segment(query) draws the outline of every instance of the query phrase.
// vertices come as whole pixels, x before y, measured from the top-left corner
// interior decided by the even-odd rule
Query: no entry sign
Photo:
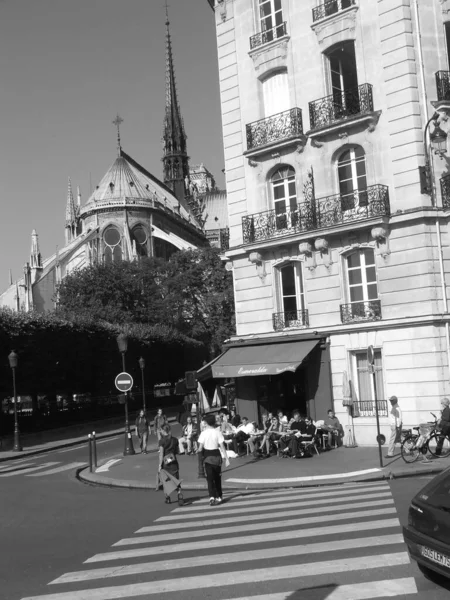
[[[118,390],[122,392],[125,392],[130,391],[133,385],[133,380],[132,376],[128,373],[124,372],[121,372],[115,379],[115,385]]]

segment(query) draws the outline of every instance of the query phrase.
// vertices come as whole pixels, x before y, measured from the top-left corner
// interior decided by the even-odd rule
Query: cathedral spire
[[[163,158],[164,170],[164,181],[173,191],[179,201],[183,201],[186,195],[189,182],[189,158],[187,154],[187,139],[178,101],[176,85],[168,9],[166,0],[166,84],[164,130],[163,141],[164,154]]]
[[[66,207],[66,219],[65,223],[66,243],[67,244],[74,238],[76,234],[77,222],[77,211],[73,195],[71,181],[70,176],[68,179],[68,187]]]

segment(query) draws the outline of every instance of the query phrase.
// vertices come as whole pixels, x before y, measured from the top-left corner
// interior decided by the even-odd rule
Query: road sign
[[[130,390],[133,386],[133,380],[132,376],[128,373],[124,372],[121,372],[115,379],[115,385],[118,390],[122,392],[126,392]]]

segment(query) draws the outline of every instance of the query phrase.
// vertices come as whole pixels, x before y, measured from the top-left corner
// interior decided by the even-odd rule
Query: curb
[[[350,483],[359,483],[390,480],[406,478],[424,475],[433,475],[442,472],[445,467],[441,466],[412,472],[408,470],[403,470],[396,474],[391,471],[378,473],[360,479],[356,477],[350,477],[346,480],[342,479],[338,481],[335,479],[329,480],[298,482],[292,482],[287,484],[279,483],[276,485],[272,483],[267,483],[232,485],[225,482],[222,485],[223,489],[232,491],[286,489],[344,485]],[[155,491],[155,483],[150,481],[146,482],[128,480],[116,479],[89,472],[88,466],[77,472],[77,478],[83,482],[92,485],[113,488],[151,490]],[[183,481],[182,486],[183,490],[189,491],[206,490],[207,488],[206,481]]]

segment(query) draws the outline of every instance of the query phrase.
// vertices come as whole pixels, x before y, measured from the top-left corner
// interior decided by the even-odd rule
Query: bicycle
[[[409,429],[402,430],[401,454],[404,461],[408,463],[412,463],[416,461],[421,454],[425,457],[428,451],[435,457],[447,457],[450,453],[450,439],[448,434],[443,434],[437,427],[438,420],[435,414],[431,413],[434,418],[434,422],[429,422],[418,427],[413,427]],[[442,438],[442,444],[439,452],[439,443]],[[411,432],[416,429],[416,433]]]

